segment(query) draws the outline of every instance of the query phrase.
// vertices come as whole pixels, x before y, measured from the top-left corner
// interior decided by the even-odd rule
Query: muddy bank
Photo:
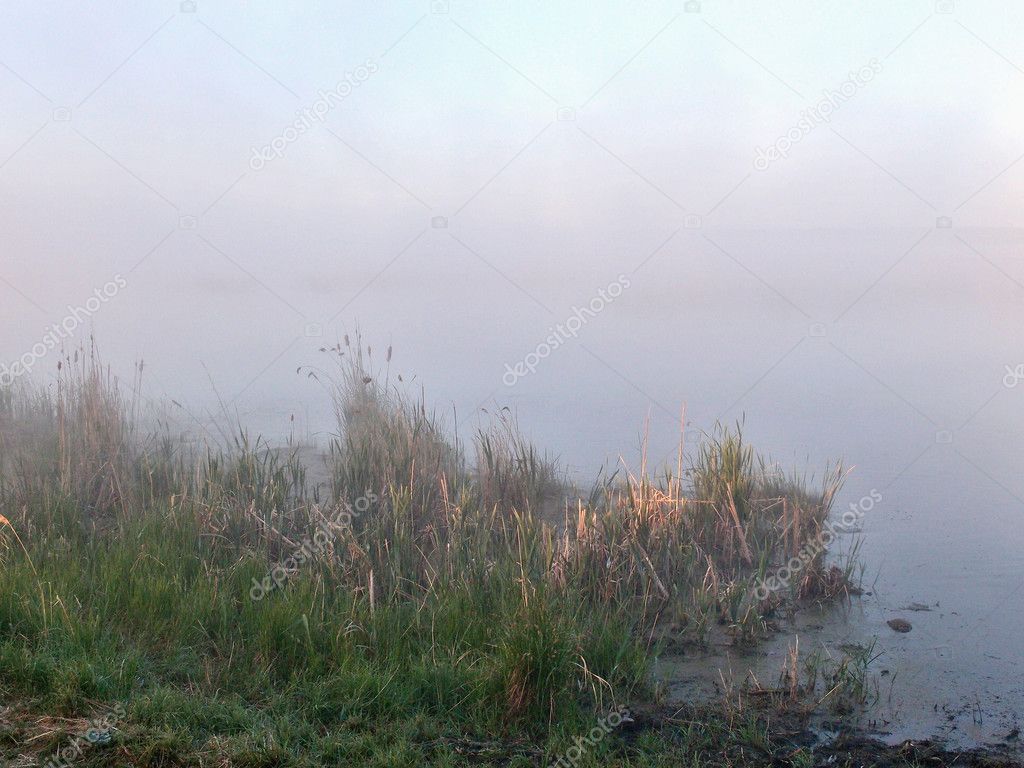
[[[912,740],[890,743],[879,739],[860,727],[835,724],[836,731],[828,733],[813,725],[810,719],[796,712],[766,709],[739,714],[711,705],[699,706],[686,705],[679,707],[666,706],[633,710],[634,720],[624,734],[627,743],[641,739],[645,733],[653,731],[670,742],[685,743],[696,732],[714,732],[716,746],[689,756],[702,765],[759,766],[875,766],[879,768],[932,765],[939,766],[984,766],[988,768],[1018,768],[1024,765],[1024,756],[1017,733],[1011,733],[999,742],[967,749],[956,748],[939,739]],[[758,732],[756,739],[749,736],[753,730]]]

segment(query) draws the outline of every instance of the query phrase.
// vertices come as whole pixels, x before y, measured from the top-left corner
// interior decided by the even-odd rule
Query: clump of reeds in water
[[[354,664],[422,679],[440,709],[460,700],[504,720],[545,721],[560,705],[615,703],[645,684],[651,637],[664,626],[687,639],[700,640],[716,625],[744,639],[758,634],[776,603],[756,599],[752,585],[821,530],[842,476],[830,472],[821,491],[769,478],[739,429],[721,429],[699,448],[691,470],[650,473],[646,467],[599,485],[586,499],[570,495],[554,464],[522,436],[512,415],[504,411],[477,431],[470,456],[440,416],[390,374],[390,349],[379,368],[357,337],[329,350],[339,368],[309,372],[329,386],[336,406],[339,431],[330,449],[331,489],[311,488],[298,451],[279,451],[240,432],[234,445],[201,451],[177,450],[167,437],[138,435],[136,397],[123,397],[116,381],[92,354],[66,360],[56,392],[21,389],[4,396],[2,414],[3,486],[12,525],[50,526],[91,552],[136,546],[151,536],[160,556],[137,568],[159,572],[160,616],[123,617],[145,648],[147,631],[190,638],[192,620],[239,653],[274,662],[272,669],[249,669],[255,680],[316,668],[329,675]],[[248,603],[250,585],[315,539],[319,544],[271,595],[275,608]],[[63,581],[87,611],[104,595],[126,587],[110,581],[81,582]],[[0,585],[0,612],[32,612],[32,605],[4,595]],[[62,564],[44,551],[32,553],[41,570],[59,572]],[[13,436],[31,422],[35,441],[15,446]],[[54,511],[69,505],[79,513],[69,518]],[[128,568],[125,579],[143,578]]]

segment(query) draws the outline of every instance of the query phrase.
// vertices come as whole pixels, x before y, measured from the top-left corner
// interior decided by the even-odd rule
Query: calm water
[[[264,261],[259,275],[248,275],[189,232],[177,232],[151,260],[132,272],[130,261],[94,256],[111,273],[123,272],[129,284],[91,318],[106,359],[122,370],[144,357],[146,394],[182,402],[201,424],[222,412],[214,392],[251,427],[272,437],[326,440],[333,428],[327,398],[298,366],[326,366],[331,360],[317,348],[360,326],[379,359],[393,345],[392,371],[425,388],[428,400],[458,415],[463,429],[485,408],[510,405],[528,433],[582,480],[621,460],[635,467],[644,423],[649,420],[651,459],[674,457],[680,407],[686,403],[689,443],[718,420],[744,419],[749,439],[784,466],[816,469],[837,458],[854,467],[839,508],[877,490],[883,500],[864,517],[864,557],[871,596],[855,601],[847,615],[803,618],[801,647],[877,638],[884,655],[875,666],[890,671],[878,713],[894,737],[942,732],[967,741],[1004,736],[1024,706],[1024,658],[1019,641],[1024,625],[1024,501],[1024,383],[1007,374],[1024,362],[1024,235],[1011,231],[944,229],[749,231],[681,228],[651,256],[673,231],[609,219],[604,233],[507,228],[501,237],[485,236],[470,217],[443,229],[423,225],[389,235],[401,257],[380,275],[388,259],[352,258]],[[713,680],[720,665],[741,677],[745,665],[774,681],[787,642],[780,639],[750,659],[716,656],[695,666],[665,660],[660,669],[682,695]],[[4,349],[26,349],[40,336],[45,317],[13,299],[3,304]],[[502,378],[561,325],[577,329],[510,387]],[[64,316],[57,307],[87,298],[66,274],[48,292],[51,323]],[[237,254],[284,246],[253,230],[230,249]],[[601,290],[608,296],[582,324],[568,320]],[[898,636],[884,622],[899,615],[913,622],[913,632]],[[242,230],[229,220],[224,230],[199,233],[219,242]],[[45,378],[56,360],[47,356],[35,372]],[[607,289],[622,276],[626,289]],[[932,610],[907,611],[914,602]]]

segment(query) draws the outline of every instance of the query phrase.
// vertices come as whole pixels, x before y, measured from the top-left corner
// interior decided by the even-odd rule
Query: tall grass
[[[522,435],[514,416],[508,409],[504,409],[487,423],[476,430],[474,440],[476,455],[476,480],[482,506],[500,508],[507,512],[516,509],[542,510],[547,502],[554,502],[562,489],[558,477],[555,463]]]
[[[426,522],[443,514],[443,487],[440,479],[458,479],[464,472],[464,458],[457,443],[450,442],[441,419],[434,413],[428,411],[423,399],[412,399],[391,384],[388,370],[373,370],[371,347],[364,348],[358,341],[354,346],[346,335],[344,345],[340,344],[330,351],[337,356],[337,366],[331,388],[337,419],[339,436],[332,444],[335,498],[345,498],[353,494],[360,495],[370,491],[386,497],[391,491],[400,496],[408,493],[410,503],[414,504],[419,521]],[[386,361],[391,362],[389,349]]]
[[[189,451],[168,434],[139,435],[137,385],[128,396],[92,351],[66,359],[55,387],[45,391],[22,388],[0,394],[0,505],[11,525],[0,530],[0,688],[15,696],[40,697],[70,710],[90,699],[132,699],[134,716],[160,723],[169,701],[190,691],[247,703],[268,715],[284,696],[298,698],[319,724],[355,717],[405,717],[418,710],[468,729],[544,730],[554,721],[586,723],[587,712],[619,704],[645,691],[651,643],[667,627],[696,642],[720,624],[743,640],[756,635],[774,606],[757,602],[750,587],[765,569],[821,530],[841,476],[832,472],[818,491],[768,478],[739,429],[722,429],[699,449],[686,487],[679,471],[653,475],[644,468],[566,505],[556,520],[544,502],[567,492],[555,466],[523,437],[508,412],[477,431],[470,458],[440,417],[379,367],[357,339],[331,350],[339,368],[330,378],[339,428],[330,450],[330,493],[312,487],[298,451],[280,451],[240,431],[232,450]],[[313,540],[320,543],[283,582],[254,599],[254,589]],[[253,713],[232,710],[218,728],[251,727]],[[19,532],[25,548],[14,547],[11,530]]]
[[[131,505],[134,488],[133,475],[137,444],[134,430],[135,398],[124,393],[112,373],[100,363],[94,346],[80,348],[60,361],[55,389],[35,392],[24,385],[11,386],[0,401],[0,461],[6,470],[4,480],[18,485],[23,494],[57,493],[75,499],[84,514],[103,515],[119,510],[123,512]]]

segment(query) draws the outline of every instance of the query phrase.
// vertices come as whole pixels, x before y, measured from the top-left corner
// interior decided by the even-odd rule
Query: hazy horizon
[[[259,409],[263,378],[316,361],[316,347],[361,324],[370,342],[389,344],[447,400],[458,396],[430,360],[473,357],[475,405],[501,386],[502,371],[533,349],[552,325],[622,272],[638,275],[612,316],[660,306],[672,280],[696,307],[735,301],[762,303],[781,339],[771,357],[734,382],[737,397],[812,324],[824,323],[833,334],[850,333],[886,287],[901,287],[906,301],[943,275],[973,293],[995,284],[1015,297],[1024,275],[1018,251],[978,228],[1014,228],[1024,175],[1018,131],[1024,103],[1024,8],[940,0],[905,5],[778,2],[756,8],[674,0],[625,9],[613,4],[390,3],[385,6],[293,7],[267,3],[156,2],[95,7],[9,2],[0,29],[0,90],[7,106],[0,129],[0,182],[6,250],[2,274],[4,362],[11,363],[116,275],[128,285],[90,318],[106,356],[122,368],[147,358],[158,394],[210,396],[200,360],[229,398]],[[929,248],[956,258],[944,273],[921,269]],[[604,316],[585,329],[593,348],[602,341]],[[626,390],[647,388],[649,372],[627,377]],[[651,316],[634,326],[649,331],[665,321]],[[490,338],[494,355],[479,350],[478,338]],[[593,349],[607,364],[617,351]]]

